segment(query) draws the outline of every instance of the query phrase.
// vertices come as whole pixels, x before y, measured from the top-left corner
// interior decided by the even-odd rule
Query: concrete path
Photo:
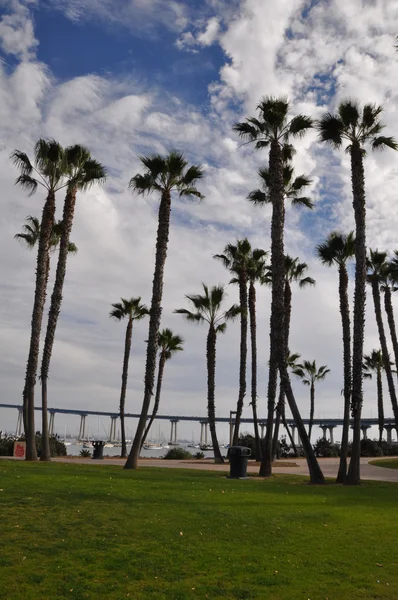
[[[210,460],[186,461],[155,459],[140,459],[139,466],[185,469],[207,470],[223,472],[229,472],[229,464],[219,465],[213,464]],[[374,458],[361,458],[361,478],[364,480],[373,480],[391,482],[398,482],[398,469],[388,469],[368,464]],[[284,461],[277,461],[273,469],[273,473],[280,473],[304,475],[308,475],[307,465],[305,459],[294,459],[286,462],[292,463],[293,462],[298,466],[284,466]],[[66,462],[82,464],[100,465],[107,464],[124,466],[125,460],[111,458],[103,460],[96,460],[80,458],[58,458],[53,460],[57,462]],[[337,474],[339,462],[339,458],[331,458],[327,459],[320,459],[319,462],[325,477],[335,478]],[[258,466],[249,464],[248,473],[258,473]]]
[[[229,464],[217,465],[208,460],[192,460],[185,461],[158,459],[139,459],[139,466],[181,469],[208,470],[210,471],[229,472]],[[398,469],[389,469],[375,466],[368,463],[375,458],[361,458],[361,480],[372,480],[390,482],[398,482]],[[308,471],[305,459],[294,459],[288,461],[277,461],[273,468],[273,473],[279,473],[294,474],[308,476]],[[103,460],[94,460],[90,458],[70,457],[60,457],[53,459],[53,462],[59,462],[79,464],[85,464],[95,466],[108,465],[123,466],[126,460],[118,458],[107,458]],[[318,459],[325,477],[331,478],[335,478],[337,474],[339,462],[339,458],[331,458],[327,459]],[[258,473],[259,467],[249,462],[248,473],[253,474]],[[8,459],[11,457],[0,457],[4,459]],[[293,462],[297,466],[291,466]],[[288,462],[290,466],[284,464]],[[16,458],[13,460],[22,460]]]

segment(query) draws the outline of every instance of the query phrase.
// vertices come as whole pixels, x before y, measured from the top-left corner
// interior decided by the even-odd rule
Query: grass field
[[[66,464],[34,464],[1,460],[0,465],[0,598],[10,600],[100,600],[143,599],[166,600],[206,599],[317,600],[398,599],[398,558],[396,547],[398,536],[398,485],[373,482],[354,489],[331,485],[311,487],[301,477],[279,475],[270,480],[228,480],[221,473],[150,468],[128,473],[115,466],[93,466]]]
[[[392,469],[398,469],[398,458],[389,458],[391,459],[386,459],[376,460],[370,461],[369,464],[370,464],[381,467]]]

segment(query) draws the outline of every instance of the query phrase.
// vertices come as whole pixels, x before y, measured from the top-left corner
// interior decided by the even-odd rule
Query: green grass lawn
[[[331,485],[312,487],[298,476],[278,475],[270,480],[228,480],[221,473],[151,468],[129,473],[113,465],[37,464],[1,460],[0,465],[0,598],[10,600],[120,600],[124,598],[166,600],[206,599],[315,600],[398,599],[397,515],[398,484],[369,482],[355,489]]]
[[[392,469],[398,469],[398,458],[390,458],[388,459],[384,459],[369,461],[369,465],[370,464],[381,467]]]

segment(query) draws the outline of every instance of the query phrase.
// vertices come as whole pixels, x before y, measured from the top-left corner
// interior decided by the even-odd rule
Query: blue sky
[[[0,0],[0,176],[2,181],[0,263],[3,278],[0,322],[4,342],[0,351],[0,371],[5,402],[19,402],[26,358],[33,289],[34,257],[12,239],[28,214],[40,214],[42,199],[39,193],[30,199],[14,186],[15,173],[7,157],[15,147],[31,152],[37,137],[54,137],[63,144],[82,143],[109,169],[107,185],[79,197],[73,235],[80,252],[69,262],[63,310],[53,357],[50,385],[50,404],[113,410],[118,400],[124,327],[108,321],[109,306],[123,296],[140,296],[149,303],[156,232],[157,199],[131,196],[127,181],[140,170],[139,154],[166,151],[175,147],[184,151],[189,161],[203,164],[206,175],[200,188],[207,198],[201,203],[182,203],[175,198],[165,283],[164,324],[186,339],[185,351],[169,364],[164,389],[164,409],[174,413],[205,414],[205,330],[185,323],[172,310],[184,305],[184,294],[199,292],[201,283],[227,283],[230,277],[212,257],[228,243],[247,235],[255,247],[269,248],[270,210],[254,208],[244,199],[257,184],[257,170],[266,160],[266,154],[241,145],[232,130],[233,123],[253,113],[262,95],[288,95],[293,113],[302,112],[316,118],[347,96],[383,104],[389,134],[398,136],[398,59],[392,44],[398,28],[398,12],[392,2],[353,0],[278,0],[207,0],[195,2],[155,0]],[[313,213],[287,209],[286,250],[309,264],[309,274],[317,280],[316,290],[294,290],[292,349],[331,368],[331,372],[317,393],[316,415],[323,417],[341,415],[341,348],[336,273],[317,264],[313,248],[333,229],[350,230],[353,226],[348,156],[321,148],[313,131],[296,144],[295,170],[313,179],[309,193],[316,203]],[[398,183],[397,158],[388,152],[366,158],[369,244],[390,250],[395,249],[398,224],[394,192]],[[239,327],[232,325],[218,343],[217,411],[225,415],[236,402]],[[140,324],[134,333],[127,410],[137,412],[141,407],[146,327]],[[268,350],[269,290],[259,289],[259,402],[265,411]],[[371,301],[369,297],[366,351],[378,345]],[[373,383],[366,382],[365,414],[375,414]],[[295,382],[296,395],[304,416],[308,415],[308,392]],[[14,416],[6,414],[0,426],[14,427]],[[236,301],[236,290],[227,286],[228,301]],[[62,211],[62,198],[58,198],[58,212]],[[245,415],[251,414],[245,401]]]

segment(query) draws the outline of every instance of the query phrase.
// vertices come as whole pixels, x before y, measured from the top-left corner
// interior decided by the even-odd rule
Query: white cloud
[[[232,123],[252,113],[263,94],[289,94],[293,109],[316,117],[346,95],[384,104],[389,134],[398,131],[397,94],[398,58],[392,46],[398,23],[395,3],[327,0],[316,3],[302,16],[306,4],[300,0],[278,2],[245,0],[235,12],[228,12],[226,4],[215,0],[207,4],[216,12],[191,31],[196,47],[218,41],[227,56],[218,80],[210,87],[210,112],[186,104],[157,87],[148,89],[127,78],[89,74],[58,83],[46,67],[18,52],[22,60],[16,68],[0,71],[0,176],[2,181],[0,255],[2,273],[0,319],[4,340],[0,354],[3,397],[11,403],[20,400],[28,340],[35,258],[11,239],[27,214],[39,214],[43,202],[39,194],[28,199],[12,185],[16,174],[7,157],[14,146],[31,152],[38,135],[53,136],[64,144],[82,142],[109,168],[110,177],[104,190],[93,190],[79,198],[73,235],[80,252],[69,261],[63,309],[55,348],[50,383],[50,404],[116,410],[119,389],[124,326],[108,320],[109,305],[121,296],[141,295],[148,304],[152,279],[157,217],[157,198],[132,196],[127,189],[129,178],[139,170],[137,155],[177,148],[184,149],[190,161],[205,164],[206,177],[200,187],[207,197],[203,203],[186,203],[175,199],[165,280],[164,322],[186,339],[185,351],[170,362],[164,384],[163,411],[205,414],[205,329],[187,324],[172,309],[185,305],[184,294],[199,291],[201,280],[211,284],[228,281],[228,274],[211,257],[228,243],[247,234],[255,247],[269,247],[269,211],[253,207],[243,199],[257,184],[256,168],[266,160],[264,152],[255,153],[251,146],[241,147],[231,128]],[[313,247],[332,229],[353,227],[348,157],[318,146],[315,132],[297,143],[296,170],[312,176],[317,207],[304,228],[302,213],[288,209],[286,243],[288,253],[307,261],[317,290],[294,290],[291,348],[332,368],[320,390],[315,413],[324,416],[341,415],[341,342],[336,273],[317,264]],[[394,249],[398,224],[396,215],[397,157],[390,151],[366,158],[369,244]],[[237,398],[239,327],[232,325],[218,344],[218,414],[226,414]],[[140,323],[134,331],[127,406],[130,411],[138,412],[142,398],[146,323]],[[143,14],[188,35],[185,4],[133,2],[127,14]],[[269,290],[263,289],[258,294],[259,319],[260,411],[264,415],[268,352]],[[74,4],[69,0],[65,5],[71,18],[82,20],[97,11],[97,18],[121,23],[122,5],[92,0]],[[366,350],[378,345],[372,303],[368,297]],[[294,382],[302,412],[308,415],[308,400],[305,388]],[[373,387],[366,386],[365,414],[375,413]],[[228,302],[237,300],[236,290],[228,288]]]
[[[28,9],[23,1],[15,0],[5,1],[6,8],[11,12],[4,13],[0,21],[0,47],[6,54],[10,54],[24,60],[34,56],[37,47],[39,42],[35,37],[33,23]]]

